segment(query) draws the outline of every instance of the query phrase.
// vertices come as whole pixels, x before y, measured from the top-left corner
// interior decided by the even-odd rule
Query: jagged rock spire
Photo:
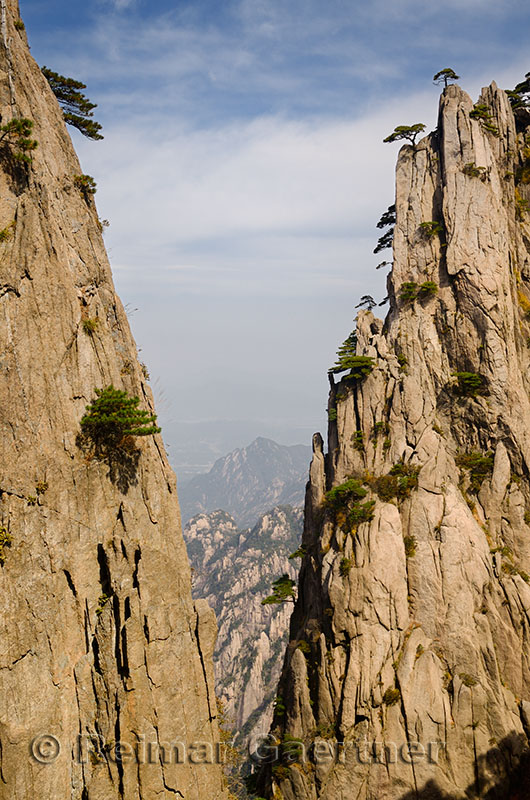
[[[396,170],[396,218],[393,270],[389,278],[390,311],[384,324],[367,311],[358,315],[358,354],[374,358],[374,369],[364,381],[343,379],[330,394],[329,451],[324,460],[317,440],[306,503],[305,556],[284,671],[279,691],[285,711],[276,715],[273,730],[279,742],[299,737],[308,753],[306,761],[291,767],[287,758],[262,770],[261,791],[276,800],[413,800],[417,798],[508,797],[510,778],[530,735],[530,404],[529,400],[530,334],[530,234],[527,184],[521,176],[529,155],[523,133],[518,135],[507,95],[493,84],[483,91],[479,103],[487,107],[489,129],[466,93],[454,84],[443,91],[437,130],[416,145],[402,148]],[[328,491],[354,478],[341,510],[322,499]],[[374,499],[373,520],[360,504]],[[297,648],[301,640],[311,643],[310,654]],[[366,493],[363,501],[356,499],[360,485]],[[414,759],[407,752],[408,742],[416,749]]]

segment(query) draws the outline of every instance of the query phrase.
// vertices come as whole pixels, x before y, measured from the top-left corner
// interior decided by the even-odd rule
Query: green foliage
[[[344,509],[351,501],[355,501],[363,499],[367,495],[367,491],[362,485],[359,480],[352,478],[326,492],[325,498],[325,505],[329,508],[336,510]]]
[[[356,529],[359,524],[373,520],[373,510],[375,505],[375,501],[359,502],[367,495],[367,491],[362,485],[359,480],[352,478],[344,483],[332,489],[326,493],[324,502],[326,507],[332,509],[336,521],[342,525],[347,522],[352,533]]]
[[[374,364],[374,360],[372,357],[362,356],[354,356],[343,361],[343,369],[350,369],[349,375],[345,376],[345,380],[350,380],[361,381],[365,378],[372,372]]]
[[[390,706],[397,704],[401,698],[401,694],[399,689],[395,688],[388,688],[385,692],[383,696],[383,702],[385,705]]]
[[[278,695],[275,699],[273,704],[274,710],[275,715],[279,716],[283,716],[285,714],[286,708],[284,701],[282,696]]]
[[[503,545],[490,549],[491,554],[500,553],[503,557],[513,559],[513,552],[509,546]]]
[[[16,225],[16,221],[12,221],[10,224],[0,231],[0,243],[3,243],[9,240]]]
[[[406,282],[402,284],[399,291],[399,295],[401,302],[405,304],[412,303],[416,300],[425,300],[435,296],[438,291],[438,285],[432,281],[427,281],[419,285],[414,282]],[[398,355],[398,360],[404,359],[404,362],[400,361],[400,365],[402,366],[406,365],[406,357]]]
[[[37,497],[32,495],[28,495],[26,498],[26,500],[29,506],[35,506],[37,503]]]
[[[433,297],[437,294],[438,290],[438,286],[435,282],[431,281],[426,281],[418,286],[418,299],[423,300]]]
[[[337,409],[335,408],[332,408],[328,409],[328,420],[331,421],[336,421],[337,419]]]
[[[344,371],[350,367],[344,365],[346,360],[355,356],[357,344],[357,334],[355,330],[353,330],[344,342],[342,343],[337,352],[337,362],[329,371],[329,373],[336,374]]]
[[[394,228],[392,228],[386,232],[379,238],[376,246],[373,251],[375,255],[376,254],[382,251],[391,247],[393,242]]]
[[[405,304],[414,302],[417,296],[418,287],[417,283],[413,282],[404,282],[401,286],[399,292],[400,301]]]
[[[353,448],[362,453],[363,453],[365,449],[364,447],[363,432],[362,430],[356,430],[352,435],[351,440],[352,438]]]
[[[352,531],[356,530],[357,526],[362,523],[371,521],[374,517],[373,511],[375,506],[375,501],[371,500],[364,503],[354,503],[347,516],[348,522]]]
[[[21,31],[25,30],[25,25],[23,21],[19,18],[14,20],[14,26],[17,31]]]
[[[357,336],[354,330],[338,349],[337,354],[337,360],[335,364],[329,371],[330,374],[337,374],[345,371],[350,370],[349,379],[360,380],[369,375],[373,368],[373,358],[364,356],[359,356],[355,355],[357,343]]]
[[[488,168],[480,166],[476,166],[475,162],[469,162],[463,167],[462,171],[466,176],[479,178],[483,182],[487,180],[489,172]]]
[[[459,676],[463,684],[464,685],[469,688],[474,687],[478,682],[476,678],[469,674],[465,673],[460,673]]]
[[[417,123],[411,126],[397,126],[390,135],[383,139],[383,142],[387,143],[403,140],[409,140],[414,148],[416,145],[416,139],[418,135],[424,131],[426,126],[421,123]]]
[[[140,366],[143,376],[146,381],[150,381],[150,374],[148,369],[145,363],[141,362]]]
[[[522,163],[517,169],[516,173],[509,173],[509,178],[514,176],[517,184],[522,184],[526,185],[530,183],[530,147],[527,139],[527,144],[522,151]]]
[[[96,398],[90,405],[86,406],[86,412],[81,421],[81,429],[83,434],[94,442],[97,447],[109,449],[121,447],[126,437],[145,436],[160,433],[161,429],[156,424],[156,416],[138,408],[139,398],[129,396],[126,391],[116,389],[111,385],[103,389],[95,389]]]
[[[266,605],[281,604],[287,602],[295,602],[295,581],[291,579],[286,572],[272,583],[272,593],[261,601],[261,605]]]
[[[517,84],[513,90],[506,90],[513,109],[526,108],[529,106],[530,87],[530,72],[525,74],[525,79],[521,82]]]
[[[377,228],[382,229],[389,226],[395,225],[396,221],[396,205],[392,204],[381,216],[376,226]]]
[[[91,103],[88,99],[80,90],[85,89],[86,85],[79,81],[61,75],[44,66],[41,71],[46,78],[62,109],[65,121],[77,129],[88,138],[95,140],[100,140],[104,138],[99,132],[102,126],[93,119],[93,110],[98,105]]]
[[[36,485],[36,489],[37,495],[41,495],[45,493],[48,489],[49,487],[48,482],[44,481],[38,481]]]
[[[433,83],[438,84],[444,83],[444,88],[447,88],[449,81],[454,81],[458,80],[460,76],[457,75],[453,69],[449,68],[445,68],[437,72],[433,77]]]
[[[420,644],[417,645],[415,657],[416,660],[420,658],[423,653],[425,652],[425,648]]]
[[[373,441],[377,442],[379,435],[388,433],[388,425],[385,421],[380,421],[375,423],[372,429],[371,436]]]
[[[420,470],[419,466],[406,463],[400,462],[395,464],[387,475],[381,476],[373,481],[373,487],[380,499],[387,503],[395,497],[400,501],[409,497],[411,492],[418,487],[418,477]]]
[[[379,498],[384,502],[388,502],[397,496],[397,477],[390,475],[384,475],[376,479],[374,483],[374,488]]]
[[[383,250],[392,247],[394,228],[396,221],[396,207],[393,203],[382,215],[376,226],[379,229],[389,228],[378,240],[376,247],[373,252],[376,254]],[[376,267],[378,269],[390,262],[383,262]]]
[[[358,304],[354,307],[356,308],[366,307],[370,312],[377,304],[373,297],[370,295],[363,295]]]
[[[275,764],[272,768],[272,773],[274,778],[278,781],[284,781],[288,780],[290,776],[290,772],[289,768],[283,765],[279,764]]]
[[[343,557],[341,560],[339,568],[339,572],[342,577],[347,577],[351,569],[354,564],[353,560],[349,558]]]
[[[6,552],[6,548],[12,547],[11,546],[13,538],[9,531],[4,526],[0,526],[0,565],[4,565],[7,556]]]
[[[334,726],[331,722],[321,722],[316,726],[313,736],[325,739],[334,739],[336,734]]]
[[[423,221],[419,227],[421,232],[424,237],[428,238],[432,238],[436,236],[440,236],[444,231],[444,227],[440,222],[434,221]]]
[[[80,175],[73,175],[73,181],[74,185],[82,194],[87,202],[89,197],[97,192],[97,184],[92,176],[85,174]]]
[[[82,323],[83,331],[88,335],[93,335],[98,327],[99,321],[97,318],[85,318]]]
[[[470,113],[470,118],[474,119],[479,121],[483,129],[497,137],[501,134],[498,129],[493,123],[493,118],[489,108],[486,104],[475,104],[473,109]]]
[[[98,605],[95,612],[98,617],[103,613],[103,610],[106,605],[110,599],[110,596],[109,596],[104,593],[99,597],[98,601]]]
[[[417,542],[414,536],[405,536],[404,539],[405,554],[407,558],[413,558],[416,554],[416,548]]]
[[[364,447],[363,432],[362,430],[356,430],[352,435],[351,440],[352,438],[353,448],[359,452],[364,453],[365,449]]]
[[[473,491],[478,492],[484,480],[492,474],[494,463],[494,456],[491,452],[484,455],[479,452],[473,452],[466,454],[461,454],[456,458],[456,462],[460,469],[469,472],[470,487]]]
[[[516,220],[522,222],[526,220],[526,215],[530,209],[529,210],[529,205],[527,200],[522,197],[518,189],[516,187],[515,192],[515,208]]]
[[[408,365],[408,361],[406,357],[403,353],[399,353],[398,355],[397,353],[397,359],[400,366],[400,370],[401,372],[405,372]]]
[[[305,640],[300,640],[300,641],[297,646],[297,650],[298,648],[302,653],[306,654],[310,654],[311,652],[311,647],[309,643]]]
[[[417,488],[418,484],[418,478],[421,467],[418,465],[414,465],[407,463],[399,462],[392,467],[389,474],[397,479],[397,498],[401,500],[405,499],[410,495],[411,491]]]
[[[301,545],[298,549],[289,555],[289,559],[292,560],[298,558],[302,559],[306,554],[307,553],[306,549],[302,546]]]
[[[38,142],[30,138],[33,130],[33,121],[27,118],[14,118],[4,125],[0,126],[0,143],[6,144],[11,150],[11,154],[15,161],[26,163],[31,163],[31,156],[27,154],[34,150],[38,147]]]
[[[487,394],[484,378],[479,374],[463,371],[459,371],[453,374],[457,379],[458,383],[457,388],[457,392],[460,396],[471,397],[475,397]]]
[[[281,745],[281,751],[282,759],[288,762],[292,762],[297,760],[303,755],[304,749],[304,745],[302,739],[295,737],[288,733],[284,733]]]

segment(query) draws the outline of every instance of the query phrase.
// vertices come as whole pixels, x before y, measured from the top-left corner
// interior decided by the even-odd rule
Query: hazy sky
[[[493,79],[509,89],[530,69],[530,7],[527,0],[371,0],[197,0],[188,3],[175,0],[20,0],[34,58],[43,65],[86,82],[106,139],[93,143],[72,132],[85,171],[97,179],[99,214],[111,222],[106,238],[118,292],[132,310],[131,323],[160,401],[161,418],[169,430],[175,421],[223,418],[278,421],[322,429],[327,398],[327,372],[337,347],[352,329],[356,303],[363,293],[385,296],[385,274],[373,268],[384,256],[371,254],[379,233],[374,224],[393,199],[393,176],[397,147],[381,141],[396,125],[423,122],[434,128],[439,90],[430,81],[435,71],[450,65],[462,76],[461,85],[473,95]]]

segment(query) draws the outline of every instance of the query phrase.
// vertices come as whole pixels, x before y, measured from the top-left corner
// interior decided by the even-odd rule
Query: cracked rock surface
[[[220,767],[191,762],[188,749],[196,742],[215,749],[217,734],[212,657],[216,633],[214,616],[205,602],[192,602],[190,572],[181,532],[175,481],[159,435],[137,439],[135,447],[119,456],[100,460],[78,445],[79,422],[96,389],[112,384],[140,398],[140,407],[153,412],[152,394],[144,379],[123,307],[115,294],[94,201],[77,189],[73,177],[82,173],[54,96],[28,50],[24,31],[14,27],[20,12],[16,0],[1,0],[0,107],[3,123],[24,116],[34,121],[33,137],[40,143],[29,166],[15,161],[10,145],[0,144],[0,461],[0,532],[11,540],[3,545],[0,577],[0,799],[25,800],[30,797],[63,800],[141,800],[225,798]],[[180,741],[188,750],[184,764],[176,765],[173,751],[161,745]],[[60,753],[53,752],[53,741],[34,741],[35,737],[54,736],[60,744]],[[114,748],[121,741],[127,755],[120,763]],[[79,734],[85,746],[77,753]]]
[[[384,324],[367,311],[359,314],[357,354],[373,358],[374,369],[364,380],[342,379],[330,392],[329,451],[325,456],[321,436],[316,435],[307,498],[299,597],[291,622],[290,643],[279,688],[285,709],[276,714],[272,729],[279,744],[294,736],[304,744],[308,757],[291,766],[287,758],[262,770],[260,792],[276,800],[411,800],[418,798],[515,797],[509,776],[528,747],[530,695],[530,378],[530,229],[526,202],[530,195],[520,169],[530,157],[523,130],[518,130],[506,94],[492,83],[478,101],[489,106],[498,137],[471,115],[473,101],[457,86],[449,86],[441,96],[438,129],[413,147],[401,148],[396,171],[396,218],[393,268],[389,279],[390,311]],[[354,476],[367,492],[363,502],[375,501],[372,520],[352,520],[352,500],[333,510],[324,495]],[[402,297],[403,283],[420,285],[433,282],[435,290],[408,301]],[[440,232],[429,235],[424,222],[438,222]],[[411,758],[406,742],[413,743],[420,755]],[[299,641],[310,642],[310,652],[301,652]],[[390,757],[377,757],[377,747],[390,751]],[[317,759],[314,747],[329,755]],[[476,392],[465,381],[475,380]]]

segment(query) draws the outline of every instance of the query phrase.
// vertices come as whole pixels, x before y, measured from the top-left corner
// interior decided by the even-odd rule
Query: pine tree
[[[355,357],[357,342],[357,334],[355,330],[354,329],[343,343],[342,343],[337,352],[337,360],[334,366],[328,371],[331,373],[336,374],[350,368],[349,366],[351,359]]]
[[[506,90],[513,109],[522,108],[528,108],[530,104],[530,72],[525,74],[525,79],[521,82],[517,84],[513,90]]]
[[[374,365],[374,360],[372,357],[356,355],[357,337],[355,329],[342,344],[337,351],[337,359],[336,364],[327,372],[330,374],[336,374],[350,370],[350,374],[346,378],[357,380],[362,380],[370,374]]]
[[[411,126],[397,126],[390,135],[383,139],[384,143],[397,141],[405,139],[411,142],[412,146],[416,147],[416,138],[418,134],[424,131],[426,126],[421,123],[417,123]]]
[[[145,436],[158,433],[162,430],[155,424],[157,417],[144,410],[138,409],[139,397],[129,397],[126,391],[116,389],[111,385],[104,389],[94,389],[97,397],[91,404],[86,407],[86,412],[81,421],[81,429],[84,435],[91,439],[99,447],[119,447],[125,438],[129,436]]]
[[[99,123],[92,119],[93,115],[93,110],[98,105],[91,102],[80,90],[85,89],[86,85],[79,81],[61,75],[44,66],[41,70],[48,81],[63,110],[63,115],[66,122],[77,129],[88,138],[95,140],[100,140],[104,138],[99,132],[102,127]]]
[[[38,142],[30,138],[34,124],[32,120],[25,118],[14,118],[0,128],[0,145],[3,141],[11,148],[13,157],[18,161],[27,163],[31,162],[31,157],[27,153],[37,148]]]
[[[433,77],[433,83],[438,84],[444,83],[444,88],[447,88],[449,80],[458,80],[460,76],[458,76],[452,68],[445,68],[437,72]]]
[[[260,601],[262,605],[276,604],[281,604],[285,602],[295,602],[295,583],[286,573],[272,583],[272,594]]]

